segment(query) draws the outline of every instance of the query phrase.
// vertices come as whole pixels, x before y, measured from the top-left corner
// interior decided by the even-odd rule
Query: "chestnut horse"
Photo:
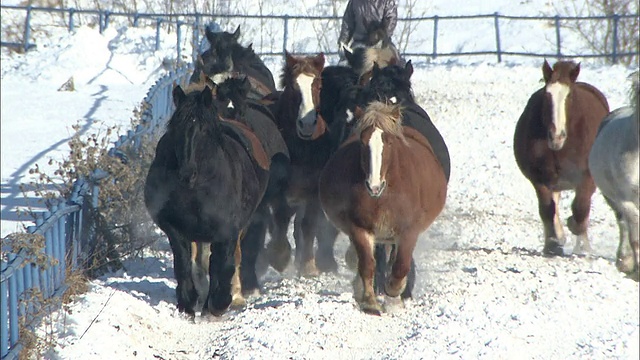
[[[533,184],[538,200],[538,207],[544,230],[544,253],[548,255],[564,255],[563,247],[565,243],[563,227],[559,217],[559,203],[561,191],[574,190],[575,194],[571,207],[572,215],[567,220],[567,225],[570,231],[577,236],[574,253],[587,252],[591,250],[587,232],[592,195],[595,191],[596,187],[588,167],[588,156],[599,126],[602,120],[609,112],[608,102],[603,94],[590,84],[576,81],[580,71],[580,65],[570,61],[558,61],[552,68],[545,59],[542,69],[545,85],[531,96],[516,126],[514,137],[514,153],[517,164],[524,175]]]
[[[273,208],[274,216],[272,239],[267,245],[267,255],[272,266],[280,272],[284,271],[290,261],[291,249],[287,236],[288,224],[295,213],[296,264],[300,275],[316,275],[320,271],[337,271],[337,264],[333,256],[333,244],[338,233],[328,221],[322,212],[318,197],[318,176],[331,154],[331,140],[326,132],[326,124],[322,116],[318,116],[318,101],[321,84],[321,73],[324,67],[325,59],[322,53],[315,56],[298,57],[287,53],[281,79],[282,92],[271,108],[275,116],[278,127],[288,147],[291,161],[291,174],[286,192],[286,201]],[[319,248],[328,247],[322,254],[326,257],[316,259],[314,252],[314,242],[317,235]],[[320,235],[324,233],[326,235],[326,243]]]
[[[402,125],[401,105],[374,101],[368,105],[364,113],[355,126],[355,134],[345,142],[328,162],[321,174],[319,182],[319,193],[322,207],[328,218],[349,237],[356,250],[358,259],[358,272],[353,282],[355,298],[365,312],[379,315],[382,309],[376,298],[374,287],[374,272],[376,265],[374,250],[376,243],[396,244],[392,260],[392,270],[385,284],[385,293],[392,298],[398,298],[405,289],[412,261],[412,255],[419,235],[427,229],[443,209],[447,191],[447,181],[443,168],[427,139],[413,128]]]

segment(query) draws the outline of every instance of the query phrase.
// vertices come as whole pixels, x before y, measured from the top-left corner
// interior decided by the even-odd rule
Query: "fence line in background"
[[[403,52],[404,57],[429,57],[433,58],[442,57],[478,55],[496,55],[497,61],[501,63],[503,55],[554,58],[570,58],[574,57],[595,58],[610,58],[612,63],[616,63],[620,57],[637,56],[638,52],[621,52],[619,48],[618,30],[620,19],[639,18],[639,14],[627,15],[616,14],[600,16],[518,16],[502,15],[496,12],[492,14],[466,15],[456,16],[437,16],[399,18],[399,22],[412,22],[429,21],[433,23],[433,45],[431,53],[421,52],[413,53]],[[98,27],[101,33],[110,25],[111,19],[119,17],[129,19],[135,28],[142,19],[155,21],[156,33],[155,51],[159,49],[160,39],[160,29],[162,25],[171,25],[176,27],[177,59],[181,60],[182,26],[188,26],[192,28],[192,42],[194,50],[198,48],[200,31],[204,23],[211,21],[242,19],[267,20],[277,20],[282,21],[283,36],[282,45],[282,51],[276,52],[271,51],[267,52],[257,50],[257,55],[268,56],[284,55],[285,50],[299,54],[306,54],[292,51],[288,47],[289,34],[288,30],[290,21],[297,20],[309,21],[322,20],[340,22],[342,17],[328,16],[266,15],[244,15],[185,13],[166,14],[162,13],[144,13],[114,12],[107,10],[83,10],[71,8],[57,8],[25,6],[11,6],[1,5],[0,9],[26,10],[24,33],[22,42],[2,42],[0,45],[14,47],[27,51],[35,46],[30,40],[31,24],[31,15],[34,11],[68,14],[68,29],[72,32],[75,26],[74,17],[81,14],[97,16]],[[493,19],[494,34],[489,35],[495,37],[496,48],[476,51],[438,52],[438,29],[440,21],[467,21],[476,19]],[[502,37],[505,35],[500,32],[500,19],[529,21],[534,20],[548,21],[554,23],[556,46],[555,53],[549,53],[506,51],[502,50]],[[566,54],[562,51],[561,25],[562,21],[599,21],[602,20],[613,20],[611,49],[603,54],[594,53]],[[326,55],[337,55],[336,49],[323,49]]]
[[[61,201],[46,212],[38,214],[35,221],[36,225],[28,228],[27,233],[44,236],[45,241],[44,252],[53,266],[33,263],[28,250],[22,247],[16,254],[5,248],[9,238],[3,239],[2,255],[0,259],[0,356],[2,360],[18,358],[22,348],[19,331],[22,325],[32,330],[37,325],[42,309],[29,299],[35,294],[42,294],[42,300],[53,299],[58,300],[67,288],[65,284],[65,276],[70,271],[82,269],[88,257],[88,251],[93,247],[94,235],[91,227],[90,210],[97,208],[100,188],[100,179],[106,174],[98,170],[90,179],[80,179],[75,182],[70,197]],[[149,90],[143,101],[144,110],[141,116],[141,124],[116,140],[109,153],[115,156],[125,144],[132,143],[139,147],[143,135],[155,132],[166,123],[173,110],[171,94],[174,83],[185,84],[190,74],[190,67],[184,66],[160,78]],[[55,307],[60,308],[58,302],[44,313],[50,313]]]

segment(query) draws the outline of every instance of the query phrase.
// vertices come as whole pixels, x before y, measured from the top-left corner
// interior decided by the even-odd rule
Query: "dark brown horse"
[[[376,264],[374,257],[374,247],[376,243],[396,244],[392,260],[392,270],[385,284],[385,293],[392,298],[398,298],[405,288],[415,246],[419,235],[427,229],[443,209],[446,200],[447,182],[443,168],[427,139],[413,128],[402,125],[401,106],[374,101],[368,105],[363,116],[357,122],[354,135],[345,142],[328,162],[321,174],[319,188],[322,207],[330,220],[342,231],[348,235],[358,254],[358,273],[354,280],[354,296],[366,313],[380,314],[381,308],[377,301],[374,289],[374,271]]]
[[[576,81],[580,71],[580,65],[570,61],[559,61],[552,67],[545,61],[542,68],[545,85],[531,96],[516,126],[514,138],[514,152],[517,164],[524,175],[533,184],[538,200],[539,212],[544,228],[544,253],[550,255],[564,255],[563,247],[565,243],[563,227],[559,217],[559,201],[561,191],[575,190],[575,196],[571,206],[572,216],[567,219],[567,225],[570,231],[577,236],[574,252],[587,252],[591,250],[587,234],[592,193],[597,189],[588,167],[588,156],[599,126],[602,120],[610,111],[606,98],[598,89],[586,83]]]
[[[332,247],[338,230],[331,230],[331,225],[322,212],[318,197],[318,176],[331,155],[332,143],[326,132],[326,124],[322,116],[317,116],[319,109],[319,94],[321,86],[321,73],[324,67],[325,58],[322,53],[315,56],[297,57],[287,53],[281,80],[282,92],[272,108],[279,128],[289,150],[291,162],[291,174],[286,192],[286,202],[274,208],[274,223],[271,242],[267,246],[267,254],[271,264],[277,271],[283,271],[290,261],[291,247],[287,238],[287,229],[292,216],[296,214],[296,264],[301,275],[316,275],[318,270],[329,271],[337,270],[337,264],[333,257]],[[315,238],[325,231],[328,231],[328,248],[322,253],[327,256],[322,265],[317,264],[314,249]],[[319,237],[319,248],[327,244],[321,242]]]

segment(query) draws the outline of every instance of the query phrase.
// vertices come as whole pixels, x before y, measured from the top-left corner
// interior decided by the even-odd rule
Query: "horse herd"
[[[419,235],[427,229],[444,208],[450,172],[450,157],[445,141],[424,109],[414,101],[411,87],[412,63],[390,55],[381,38],[364,47],[345,51],[350,65],[325,65],[325,55],[297,56],[286,54],[278,91],[272,74],[251,48],[240,45],[240,27],[233,32],[205,32],[211,47],[199,56],[189,85],[172,90],[175,109],[160,140],[145,183],[145,204],[154,222],[167,235],[173,254],[178,309],[192,316],[200,302],[203,314],[220,315],[231,307],[244,307],[246,296],[259,292],[259,277],[269,265],[281,273],[290,263],[292,248],[286,233],[293,218],[296,269],[302,277],[338,271],[333,249],[338,234],[343,231],[351,241],[346,263],[358,272],[353,281],[354,297],[364,312],[378,315],[384,310],[376,297],[384,293],[390,300],[410,298],[416,274],[413,253]],[[564,236],[558,213],[559,191],[574,189],[576,193],[567,227],[578,236],[582,250],[589,250],[587,229],[591,196],[598,185],[617,217],[621,234],[616,266],[622,271],[638,278],[638,83],[636,78],[631,106],[610,114],[606,98],[593,86],[576,81],[580,64],[561,61],[551,67],[545,60],[543,68],[545,86],[532,95],[515,129],[514,148],[517,164],[535,188],[544,229],[546,255],[563,255]],[[267,232],[271,240],[265,245]]]

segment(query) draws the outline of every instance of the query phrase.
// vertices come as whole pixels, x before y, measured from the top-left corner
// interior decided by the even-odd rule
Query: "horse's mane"
[[[358,133],[370,127],[375,127],[381,129],[383,132],[388,133],[405,141],[402,122],[402,107],[398,104],[388,104],[378,101],[374,101],[368,105],[362,117],[357,122],[354,129]]]
[[[403,92],[411,102],[415,103],[410,79],[405,76],[404,69],[402,66],[394,64],[380,69],[374,72],[374,77],[369,85],[369,88],[374,91],[376,96],[380,94],[390,93],[395,95],[399,92]]]
[[[296,76],[301,73],[316,73],[317,71],[313,63],[313,57],[295,57],[295,63],[291,67],[287,60],[283,66],[282,71],[280,77],[280,87],[283,88],[290,84],[292,84]]]

